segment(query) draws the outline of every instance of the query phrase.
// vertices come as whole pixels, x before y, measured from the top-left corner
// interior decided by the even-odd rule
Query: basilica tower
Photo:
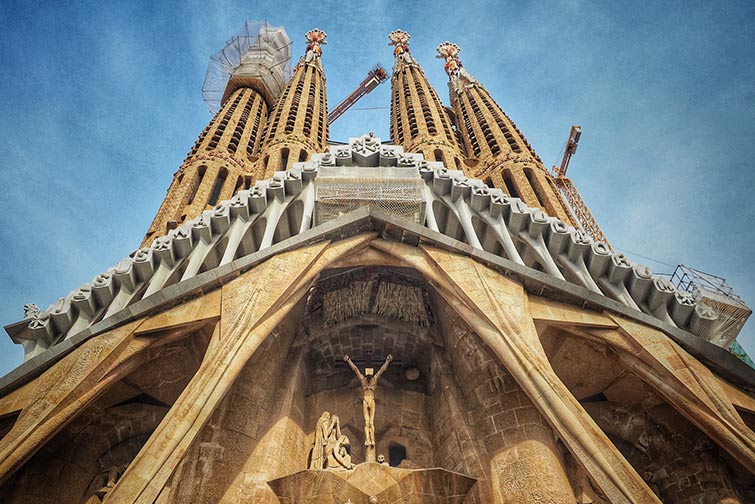
[[[325,77],[321,60],[322,46],[326,44],[326,33],[318,29],[313,29],[305,34],[307,42],[306,54],[300,60],[294,71],[293,76],[279,98],[263,136],[263,145],[258,168],[259,178],[270,178],[275,171],[289,169],[295,162],[306,161],[311,154],[322,151],[328,142],[327,106]]]
[[[457,128],[469,158],[474,167],[471,171],[474,177],[485,180],[488,185],[504,190],[508,195],[522,199],[528,205],[541,208],[547,214],[574,225],[574,220],[566,203],[561,197],[551,176],[535,151],[514,123],[493,99],[488,92],[462,65],[458,57],[460,49],[456,44],[445,42],[437,47],[438,57],[445,60],[444,68],[449,77],[449,93],[456,119]]]
[[[395,30],[388,36],[394,48],[395,59],[392,78],[390,135],[394,143],[403,147],[408,152],[422,153],[426,159],[443,162],[449,169],[462,169],[462,152],[450,119],[435,90],[428,81],[422,69],[409,51],[409,34],[400,30]]]
[[[284,30],[264,24],[246,23],[221,51],[211,58],[203,93],[211,110],[219,109],[197,139],[193,147],[175,174],[157,214],[143,240],[142,246],[148,246],[153,240],[225,199],[229,198],[243,186],[249,187],[255,178],[253,167],[269,112],[286,80],[285,62],[288,58],[290,41]]]

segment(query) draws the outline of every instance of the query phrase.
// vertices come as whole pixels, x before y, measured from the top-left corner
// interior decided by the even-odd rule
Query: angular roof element
[[[24,345],[29,366],[22,366],[27,372],[64,353],[91,336],[134,318],[212,289],[245,268],[280,251],[308,241],[378,229],[386,235],[414,243],[429,241],[468,255],[518,277],[530,291],[574,304],[612,311],[659,328],[696,355],[704,352],[704,360],[717,362],[716,369],[755,384],[755,372],[724,350],[706,342],[715,314],[685,292],[678,291],[665,277],[654,276],[648,267],[640,265],[594,241],[581,232],[482,183],[394,145],[383,144],[373,135],[364,135],[304,162],[227,200],[153,242],[42,311],[29,310],[23,320],[5,327],[13,340]],[[7,377],[24,375],[20,368]]]

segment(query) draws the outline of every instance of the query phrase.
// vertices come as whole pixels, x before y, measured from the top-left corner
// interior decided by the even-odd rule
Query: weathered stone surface
[[[467,476],[442,469],[421,469],[415,470],[399,469],[376,463],[359,464],[354,470],[331,471],[313,470],[301,471],[269,482],[281,504],[341,504],[348,501],[396,504],[461,504],[475,480]]]

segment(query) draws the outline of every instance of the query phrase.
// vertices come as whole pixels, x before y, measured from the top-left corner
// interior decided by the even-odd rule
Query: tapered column
[[[210,70],[221,65],[225,78],[218,94],[218,103],[213,102],[210,107],[221,107],[196,140],[195,144],[174,176],[165,198],[142,242],[143,247],[149,246],[154,239],[196,217],[222,200],[232,197],[238,190],[249,187],[256,180],[254,169],[269,111],[285,80],[285,66],[280,63],[286,60],[290,42],[284,30],[263,24],[256,33],[250,33],[248,24],[230,41],[227,47],[211,58]]]
[[[438,57],[445,60],[445,69],[449,77],[449,90],[458,130],[473,169],[473,176],[485,180],[490,186],[500,188],[510,196],[520,198],[528,205],[541,208],[544,212],[573,225],[574,220],[568,207],[556,187],[552,176],[546,169],[538,155],[514,123],[493,99],[488,92],[462,65],[458,57],[459,49],[456,44],[445,42],[437,47]]]
[[[320,30],[314,29],[306,33],[307,47],[305,56],[301,58],[294,71],[293,76],[279,98],[265,130],[257,171],[258,177],[263,179],[271,177],[276,171],[288,170],[295,162],[306,161],[311,154],[325,150],[328,140],[327,103],[324,72],[321,60],[322,46],[326,44],[326,33]]]
[[[408,44],[410,36],[401,30],[396,30],[389,35],[390,45],[395,46],[394,51],[395,60],[391,82],[392,90],[390,131],[393,142],[404,147],[405,151],[424,154],[425,159],[443,162],[448,169],[463,169],[461,148],[448,113],[438,97],[437,93],[429,83],[421,67],[411,55]]]

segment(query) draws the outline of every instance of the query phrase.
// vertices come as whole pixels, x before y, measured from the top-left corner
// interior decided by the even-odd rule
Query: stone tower
[[[390,133],[394,143],[403,147],[406,151],[420,153],[427,159],[442,162],[447,166],[462,169],[462,152],[450,119],[435,90],[428,81],[421,67],[410,53],[409,46],[409,34],[399,29],[389,34],[390,44],[394,46],[394,64],[391,82],[391,110]]]
[[[208,76],[225,69],[227,76],[217,97],[221,107],[201,133],[181,166],[175,174],[157,214],[143,240],[142,246],[147,246],[157,237],[162,235],[222,200],[229,198],[242,187],[248,187],[256,180],[254,166],[270,108],[278,95],[285,80],[285,66],[279,63],[288,55],[290,42],[283,28],[271,27],[266,23],[260,25],[248,23],[229,42],[225,48],[212,58]],[[228,68],[217,68],[229,65],[229,60],[235,64]]]
[[[502,189],[510,196],[519,198],[530,206],[540,208],[546,213],[574,225],[574,220],[568,206],[561,196],[550,174],[535,151],[514,123],[493,99],[488,92],[462,65],[458,57],[459,48],[456,44],[445,42],[437,47],[438,57],[445,60],[444,68],[449,77],[449,93],[456,120],[456,125],[473,168],[469,169],[473,176],[484,180],[490,186]]]
[[[293,76],[280,96],[263,135],[263,145],[258,168],[259,177],[263,179],[271,177],[275,171],[287,170],[296,162],[306,161],[312,153],[321,152],[326,147],[328,139],[327,106],[325,78],[321,57],[322,51],[321,46],[326,44],[326,33],[320,30],[314,29],[306,33],[307,46],[305,56],[301,58],[294,71]]]
[[[267,119],[265,140],[251,140],[273,99],[251,62],[216,90],[219,112],[190,160],[217,136],[213,149],[250,149],[252,164],[257,141],[268,161],[231,195],[208,208],[205,199],[186,220],[45,309],[26,304],[23,319],[4,328],[25,349],[25,362],[0,380],[0,503],[152,504],[213,503],[295,504],[394,503],[416,504],[595,503],[755,503],[755,370],[724,349],[741,325],[705,299],[577,232],[569,223],[511,195],[529,186],[508,186],[502,170],[538,169],[537,158],[485,91],[462,70],[448,72],[462,87],[455,106],[457,118],[476,108],[482,116],[463,137],[485,168],[479,176],[501,175],[493,184],[465,173],[451,125],[420,69],[408,55],[405,34],[395,31],[397,64],[394,79],[394,144],[368,133],[326,146],[324,80],[319,60],[324,31],[311,30],[307,52]],[[485,140],[484,123],[492,131],[496,118],[504,121],[495,134],[512,133],[513,144]],[[515,143],[524,157],[513,166],[495,157]],[[719,306],[734,302],[723,294],[707,292]],[[226,117],[236,136],[216,133]],[[259,125],[251,126],[253,110],[261,111]],[[739,323],[752,312],[741,303]]]

